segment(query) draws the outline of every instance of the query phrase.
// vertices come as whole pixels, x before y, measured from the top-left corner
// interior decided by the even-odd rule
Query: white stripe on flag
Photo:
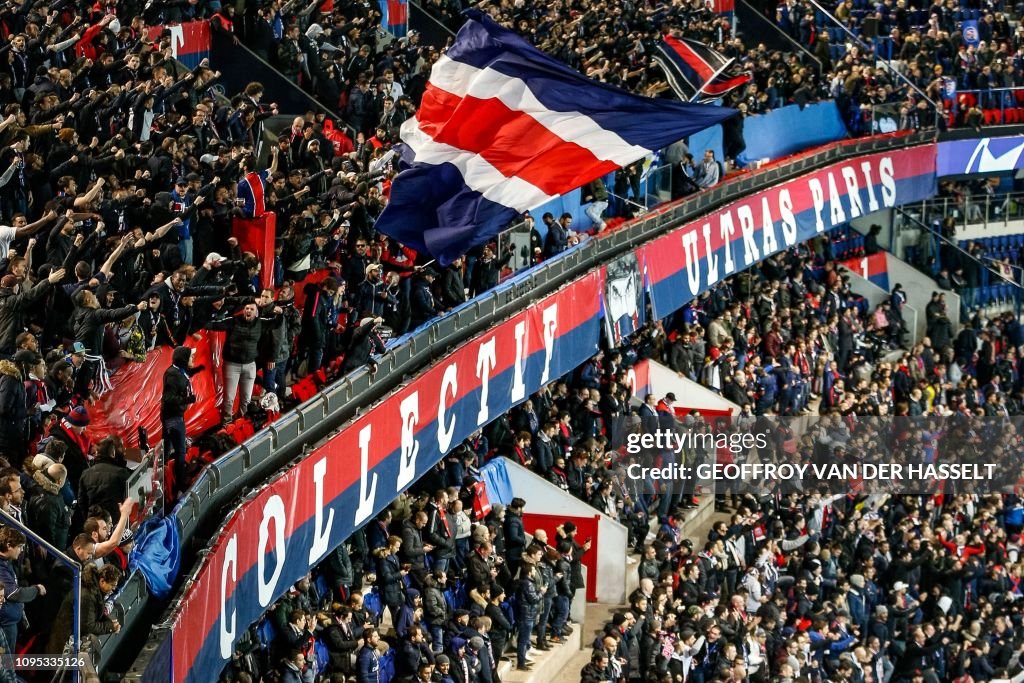
[[[625,166],[650,153],[648,149],[628,143],[615,133],[601,127],[596,121],[579,112],[560,112],[549,110],[534,94],[523,80],[502,73],[491,68],[482,69],[442,56],[433,66],[429,80],[432,85],[459,97],[471,96],[478,99],[498,99],[509,108],[528,115],[564,141],[571,142],[589,150],[598,159],[613,162],[620,166]]]
[[[443,143],[437,143],[419,127],[417,119],[413,117],[404,122],[401,128],[401,139],[415,152],[415,162],[436,165],[449,163],[458,168],[467,186],[489,200],[522,212],[535,208],[555,198],[532,184],[517,177],[507,177],[480,155],[462,150]]]

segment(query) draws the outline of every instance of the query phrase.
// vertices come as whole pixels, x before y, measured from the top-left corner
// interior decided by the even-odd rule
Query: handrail
[[[341,123],[354,141],[356,132],[339,113],[321,102],[314,96],[304,90],[281,73],[279,69],[262,58],[242,42],[236,44],[231,42],[231,51],[241,50],[244,54],[240,56],[236,55],[230,61],[236,61],[242,64],[255,62],[276,73],[281,79],[289,84],[291,92],[299,96],[313,108],[319,110],[332,119]],[[223,41],[231,40],[214,31],[210,41],[213,49],[224,46]]]
[[[824,67],[820,59],[815,56],[809,49],[784,31],[764,14],[745,0],[738,0],[736,4],[745,6],[747,10],[761,19],[763,24],[773,30],[786,41],[786,43],[803,53],[803,55],[815,62],[817,66],[817,73],[819,76],[823,75]],[[741,17],[741,21],[746,20]]]
[[[594,268],[674,228],[759,189],[772,186],[849,157],[932,142],[935,134],[926,132],[902,136],[890,136],[835,143],[818,152],[754,172],[739,175],[694,196],[665,205],[613,231],[587,241],[553,259],[537,265],[447,315],[423,325],[384,355],[373,377],[365,369],[350,374],[206,468],[174,512],[181,530],[183,553],[194,554],[191,541],[201,531],[221,522],[220,507],[238,499],[238,494],[264,484],[267,477],[302,455],[303,448],[323,439],[399,387],[411,373],[421,371],[450,348],[472,338]],[[126,680],[142,680],[147,662],[159,648],[167,632],[155,632]],[[222,464],[242,458],[246,464],[241,474],[233,471],[228,480],[220,481]],[[322,417],[304,429],[302,416],[317,412]],[[199,567],[192,564],[179,581],[187,585]],[[176,604],[185,593],[180,587],[175,597]]]
[[[1020,291],[1022,288],[1021,284],[1006,277],[996,270],[988,266],[980,259],[971,254],[953,240],[947,237],[940,232],[906,211],[905,207],[899,206],[894,209],[906,220],[917,225],[922,229],[930,233],[937,239],[955,249],[963,255],[975,262],[980,267],[986,269],[1004,281],[1015,286]],[[989,257],[983,257],[989,260],[996,261],[996,259]]]
[[[82,565],[68,557],[62,550],[58,549],[25,525],[0,508],[0,522],[3,526],[7,526],[18,530],[34,543],[45,549],[47,553],[64,565],[70,568],[72,572],[74,609],[72,617],[71,654],[76,657],[81,647],[81,617]],[[80,673],[77,668],[73,668],[73,683],[79,682]],[[10,642],[9,647],[13,650],[16,644]],[[46,653],[56,655],[65,653]]]
[[[454,38],[456,34],[456,32],[446,25],[439,19],[430,12],[419,2],[412,0],[410,4],[421,12],[424,16],[428,18],[447,34]]]
[[[808,0],[811,4],[855,42],[860,47],[868,53],[875,54],[875,50],[835,17],[830,10],[826,9],[816,0]],[[930,104],[936,117],[936,125],[942,108],[934,101],[919,87],[886,60],[877,60],[888,70]]]

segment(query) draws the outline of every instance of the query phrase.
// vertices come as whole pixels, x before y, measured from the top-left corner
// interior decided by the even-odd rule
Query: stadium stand
[[[140,420],[117,420],[127,404],[149,405],[146,427],[164,439],[170,503],[209,462],[343,375],[374,364],[389,341],[489,290],[511,272],[512,249],[492,244],[438,270],[371,229],[394,173],[388,155],[401,124],[414,110],[439,47],[420,45],[418,36],[378,45],[379,11],[360,5],[300,7],[294,2],[245,7],[200,3],[11,3],[0,13],[7,64],[0,77],[0,232],[0,509],[85,567],[82,600],[94,614],[82,635],[117,634],[121,625],[105,606],[129,569],[131,500],[123,495]],[[470,473],[490,457],[509,456],[562,487],[558,452],[566,464],[565,490],[628,525],[646,583],[600,644],[584,680],[641,679],[671,670],[735,680],[860,675],[866,681],[890,661],[905,680],[986,679],[1016,671],[1020,624],[1011,624],[1012,598],[986,612],[978,585],[1018,596],[1020,567],[1008,558],[1020,528],[1017,498],[891,501],[870,543],[838,523],[858,517],[852,502],[803,496],[781,504],[747,500],[702,555],[690,552],[672,524],[693,499],[622,491],[601,439],[608,424],[630,408],[621,369],[649,357],[761,414],[797,415],[818,405],[825,414],[934,414],[950,408],[996,416],[1024,412],[1024,387],[1019,370],[1020,322],[1010,313],[990,322],[976,315],[954,331],[939,299],[928,313],[928,340],[905,350],[899,295],[872,308],[846,288],[834,261],[863,253],[863,237],[849,243],[822,239],[833,253],[801,247],[720,286],[671,320],[645,326],[624,346],[595,359],[568,382],[541,391],[529,408],[514,409],[457,451]],[[436,501],[404,497],[278,603],[225,675],[228,680],[304,680],[356,671],[375,655],[364,645],[387,607],[396,676],[421,676],[419,655],[458,680],[494,680],[505,643],[519,642],[515,665],[526,668],[534,617],[539,650],[561,641],[582,551],[566,526],[546,544],[527,540],[514,522],[520,504],[469,524],[471,484],[434,473],[415,488]],[[668,89],[643,47],[661,25],[680,30],[738,58],[754,72],[755,83],[729,100],[747,115],[834,98],[852,135],[871,133],[867,105],[901,105],[898,129],[926,128],[925,102],[894,83],[822,16],[787,4],[779,24],[822,59],[823,72],[734,37],[729,22],[698,3],[664,9],[597,5],[551,19],[521,3],[494,10],[552,54],[596,79],[655,96]],[[941,102],[940,73],[954,73],[959,91],[941,125],[976,127],[1024,122],[1021,84],[1022,30],[998,11],[895,9],[876,7],[876,56],[911,61],[914,84]],[[69,636],[75,600],[64,572],[17,531],[0,529],[0,649],[59,652]],[[228,99],[217,86],[220,71],[206,60],[189,69],[174,59],[174,33],[154,26],[206,19],[215,33],[238,37],[338,116],[280,112],[256,81]],[[274,257],[265,262],[231,235],[263,205],[280,229]],[[913,509],[950,517],[959,539],[938,531],[931,550],[918,548],[900,525]],[[965,577],[950,612],[918,607],[897,585],[905,582],[920,603],[943,581]],[[722,550],[748,534],[758,513],[783,525],[759,551],[752,539],[741,559]],[[958,21],[978,20],[985,46],[950,51]],[[1020,262],[1021,239],[996,237],[979,245],[993,258]],[[259,149],[264,125],[277,114],[295,114],[270,153]],[[706,598],[745,572],[752,577],[742,606],[731,589]],[[872,9],[861,2],[849,13],[848,26],[861,36]],[[536,231],[526,264],[556,255]],[[487,564],[503,556],[505,568],[473,578],[474,552]],[[431,2],[427,8],[456,27],[456,8]],[[988,285],[958,281],[953,268],[948,289],[960,292]],[[900,622],[871,618],[887,603]],[[191,404],[203,404],[203,420],[184,419]],[[796,586],[772,598],[782,573]],[[978,305],[1010,294],[985,290]],[[730,161],[742,150],[742,135],[727,150]],[[983,646],[982,629],[1005,635]],[[757,559],[779,549],[774,565]],[[566,245],[588,239],[571,231]]]

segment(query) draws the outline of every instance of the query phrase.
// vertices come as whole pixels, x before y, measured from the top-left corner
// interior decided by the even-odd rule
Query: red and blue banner
[[[379,512],[465,438],[543,386],[573,370],[598,350],[601,271],[594,271],[468,343],[422,375],[381,402],[249,499],[233,513],[208,551],[175,617],[172,639],[172,670],[166,680],[176,683],[213,681],[230,660],[240,637],[286,591],[328,553]]]
[[[524,38],[500,26],[478,10],[471,10],[452,47],[434,64],[418,113],[402,125],[403,157],[412,164],[395,179],[387,206],[377,222],[376,229],[422,253],[428,253],[443,266],[475,247],[489,242],[516,217],[666,146],[735,115],[735,110],[637,96],[592,80],[530,45]]]
[[[699,92],[702,100],[716,100],[734,89],[743,86],[752,80],[751,73],[742,69],[737,63],[698,41],[686,38],[665,35],[657,47],[653,59],[662,69],[666,75],[669,85],[681,100],[686,101]],[[689,88],[690,93],[684,88],[683,83]]]
[[[887,267],[887,258],[885,252],[879,252],[872,255],[853,258],[842,261],[841,265],[873,283],[887,292],[889,291],[889,281]]]
[[[193,21],[180,24],[153,26],[148,28],[149,38],[155,41],[166,31],[170,32],[172,56],[190,69],[197,67],[202,60],[209,57],[211,46],[211,33],[208,21]]]
[[[408,32],[409,15],[408,10],[408,0],[379,0],[379,4],[382,16],[381,23],[384,28],[395,37],[401,38],[406,36]]]
[[[678,309],[725,278],[748,268],[768,256],[801,243],[860,216],[933,196],[936,190],[935,144],[850,159],[754,194],[679,228],[641,248],[650,281],[650,292],[658,315],[664,316]]]

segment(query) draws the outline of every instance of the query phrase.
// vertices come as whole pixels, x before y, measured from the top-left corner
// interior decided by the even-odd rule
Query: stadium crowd
[[[156,346],[176,349],[164,379],[161,421],[180,487],[188,482],[184,412],[194,400],[189,339],[224,330],[225,423],[248,410],[256,385],[285,401],[293,379],[328,367],[342,373],[371,363],[389,335],[399,335],[495,285],[513,255],[490,244],[445,269],[422,267],[419,255],[372,230],[386,196],[397,129],[414,110],[439,49],[420,45],[418,36],[379,47],[377,8],[351,4],[327,11],[278,2],[247,6],[243,17],[216,3],[74,4],[14,3],[0,13],[6,32],[6,68],[0,72],[0,356],[0,507],[46,541],[86,565],[83,632],[98,635],[120,629],[103,607],[128,565],[130,501],[123,501],[128,469],[120,436],[87,434],[92,403],[108,390],[110,375],[143,360]],[[332,671],[356,673],[374,654],[360,645],[390,633],[357,630],[372,622],[358,596],[364,578],[374,585],[397,633],[398,670],[426,681],[414,654],[456,671],[493,671],[506,643],[515,643],[515,665],[528,667],[531,631],[540,650],[563,638],[585,546],[567,525],[531,542],[522,535],[521,504],[490,512],[487,524],[472,528],[465,477],[491,453],[517,458],[576,495],[628,522],[634,547],[645,549],[648,521],[677,518],[676,505],[692,505],[689,495],[608,497],[622,482],[604,462],[613,419],[628,413],[628,391],[616,373],[639,357],[661,357],[675,370],[760,413],[797,414],[819,401],[831,411],[900,414],[960,408],[1020,414],[1024,395],[1018,366],[1019,324],[1009,317],[986,324],[975,318],[954,335],[938,295],[928,317],[928,340],[887,364],[884,351],[902,346],[901,295],[870,313],[847,292],[822,243],[780,256],[708,294],[675,320],[647,326],[631,348],[611,351],[573,381],[552,387],[457,450],[423,486],[432,502],[407,498],[348,545],[323,567],[332,600],[299,586],[275,613],[278,632],[268,670],[285,658],[283,680],[307,679],[308,631],[327,631]],[[818,74],[792,57],[747,46],[702,5],[654,10],[600,4],[552,18],[521,4],[493,10],[561,59],[596,78],[655,95],[668,87],[646,61],[659,24],[708,41],[753,68],[756,82],[735,97],[747,114],[843,94],[862,104],[872,97],[866,83],[903,102],[881,73],[850,52],[830,73]],[[351,140],[320,114],[297,115],[269,154],[257,155],[266,120],[280,113],[257,82],[227,99],[214,87],[220,74],[205,61],[190,71],[172,60],[169,31],[150,41],[148,24],[209,16],[213,30],[238,37],[342,115],[355,133]],[[72,601],[68,574],[12,528],[0,529],[0,627],[5,647],[61,651],[68,638]],[[260,286],[262,262],[231,237],[233,221],[261,213],[250,179],[266,184],[264,206],[280,226],[270,290]],[[547,238],[537,237],[538,259],[554,256],[579,238],[564,218],[547,217]],[[726,155],[734,157],[743,141],[733,128]],[[308,273],[327,270],[329,277],[304,286]],[[503,597],[517,596],[514,610],[501,609]],[[796,551],[800,563],[815,543]]]
[[[831,255],[836,245],[824,236],[733,277],[669,320],[649,322],[621,346],[605,350],[456,446],[433,470],[333,553],[250,630],[224,678],[233,681],[266,680],[277,669],[283,680],[339,680],[344,674],[371,683],[383,672],[416,681],[495,681],[502,658],[529,672],[533,654],[563,641],[573,628],[566,618],[581,582],[580,561],[589,548],[570,522],[526,534],[523,519],[529,499],[488,507],[478,498],[479,467],[492,458],[505,456],[626,526],[630,551],[638,555],[639,587],[593,642],[593,659],[580,674],[583,681],[927,681],[1008,680],[1022,672],[1020,531],[1024,528],[1024,502],[1010,491],[880,491],[844,484],[843,490],[730,490],[716,495],[717,520],[705,539],[695,538],[686,516],[706,491],[631,479],[625,474],[632,461],[666,463],[667,453],[628,454],[622,446],[629,430],[667,424],[683,430],[709,431],[713,423],[696,412],[682,413],[675,394],[632,396],[627,371],[638,360],[655,359],[740,406],[734,425],[771,431],[771,448],[760,452],[683,451],[682,459],[830,462],[920,460],[928,457],[936,433],[962,429],[961,451],[943,446],[943,456],[959,462],[984,453],[1016,479],[1020,471],[1017,422],[987,420],[1022,414],[1024,385],[1016,364],[1021,330],[1011,314],[987,321],[976,315],[955,334],[939,292],[928,306],[928,337],[908,350],[900,310],[906,299],[898,284],[886,302],[871,310],[849,287]],[[782,418],[816,410],[816,428],[797,435]]]

